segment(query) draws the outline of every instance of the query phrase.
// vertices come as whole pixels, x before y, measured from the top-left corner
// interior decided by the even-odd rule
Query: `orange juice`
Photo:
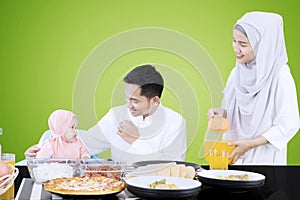
[[[228,151],[226,150],[222,150],[212,149],[209,154],[208,156],[210,165],[210,169],[224,170],[228,169]]]
[[[15,156],[14,154],[2,153],[1,158],[2,160],[8,164],[10,164],[14,166],[15,166]],[[14,185],[12,185],[4,194],[0,195],[0,199],[3,200],[9,200],[14,199]]]
[[[210,151],[214,149],[219,150],[217,151],[223,150],[227,150],[229,156],[230,154],[234,148],[234,146],[229,146],[227,143],[227,141],[211,141],[207,140],[205,141],[204,142],[204,154],[206,161],[210,162],[211,157],[209,155]],[[231,164],[232,160],[231,158],[226,165]]]

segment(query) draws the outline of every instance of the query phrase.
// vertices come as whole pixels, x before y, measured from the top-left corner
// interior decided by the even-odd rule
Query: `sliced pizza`
[[[122,181],[117,180],[112,178],[108,178],[103,176],[98,176],[92,177],[86,176],[82,176],[80,177],[58,178],[50,180],[45,183],[44,184],[44,189],[51,192],[60,194],[69,195],[105,195],[118,193],[125,189],[125,183]]]

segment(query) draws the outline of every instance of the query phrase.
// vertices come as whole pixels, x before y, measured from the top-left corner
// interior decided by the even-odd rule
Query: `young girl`
[[[49,127],[52,133],[51,137],[45,141],[42,145],[40,150],[37,154],[37,158],[55,158],[76,159],[86,159],[91,158],[87,150],[83,144],[78,137],[76,131],[78,122],[77,118],[75,114],[69,111],[63,110],[55,110],[50,116],[48,120]]]

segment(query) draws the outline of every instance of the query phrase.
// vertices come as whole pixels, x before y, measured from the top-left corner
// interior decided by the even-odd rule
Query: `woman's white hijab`
[[[232,121],[232,131],[239,134],[239,138],[234,139],[248,139],[256,137],[261,134],[258,131],[263,120],[265,112],[268,108],[269,94],[273,86],[274,87],[281,69],[284,67],[288,60],[286,50],[284,38],[283,23],[282,18],[279,14],[260,12],[251,12],[245,14],[242,18],[238,20],[236,25],[240,26],[244,29],[253,49],[255,58],[250,63],[244,64],[237,63],[229,78],[230,82],[224,90],[224,98],[223,105],[227,107],[229,121]]]

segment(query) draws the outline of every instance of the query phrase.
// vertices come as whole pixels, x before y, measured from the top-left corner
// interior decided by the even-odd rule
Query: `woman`
[[[236,55],[236,65],[233,69],[227,81],[226,87],[223,92],[224,96],[221,108],[215,108],[209,109],[208,114],[209,119],[214,114],[218,114],[228,118],[231,124],[230,130],[223,136],[230,140],[229,145],[234,145],[235,148],[228,158],[233,158],[233,162],[237,164],[287,165],[287,144],[291,138],[295,135],[299,128],[299,114],[295,84],[287,64],[288,59],[285,46],[282,17],[279,14],[259,12],[251,12],[245,14],[237,23],[234,27],[233,32],[233,48]]]

